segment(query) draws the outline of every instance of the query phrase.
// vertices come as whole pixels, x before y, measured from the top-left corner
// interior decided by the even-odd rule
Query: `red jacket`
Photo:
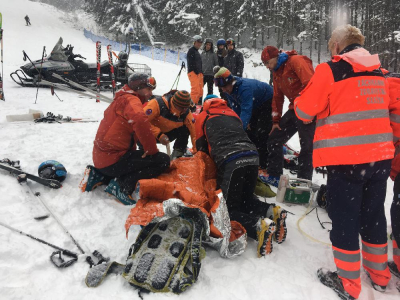
[[[317,122],[313,146],[313,167],[333,165],[347,165],[374,162],[393,158],[394,149],[393,142],[393,135],[389,117],[390,101],[387,90],[387,82],[381,70],[378,55],[372,55],[366,50],[357,45],[350,45],[345,49],[346,53],[334,57],[330,62],[321,64],[317,67],[313,78],[295,102],[295,111],[298,118],[304,121],[311,121],[317,115]]]
[[[93,154],[93,160],[95,168],[105,168],[115,163],[129,150],[135,150],[138,139],[143,146],[144,151],[148,151],[148,155],[155,155],[158,151],[155,139],[151,131],[150,123],[147,117],[143,111],[142,103],[135,92],[126,85],[116,93],[114,100],[104,112],[104,117],[99,126],[94,143]]]
[[[278,70],[273,72],[273,91],[272,110],[273,122],[278,124],[281,119],[284,101],[284,95],[290,100],[289,109],[293,109],[293,104],[294,100],[305,87],[308,83],[313,75],[314,71],[311,60],[307,56],[297,55],[297,51],[286,52],[289,56],[288,60],[280,66]]]

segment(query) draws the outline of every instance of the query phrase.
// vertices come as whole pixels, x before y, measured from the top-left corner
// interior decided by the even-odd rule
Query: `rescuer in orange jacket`
[[[130,205],[135,203],[131,196],[138,180],[156,177],[169,167],[170,160],[167,154],[158,151],[148,118],[143,111],[143,103],[152,96],[152,90],[157,86],[154,78],[142,73],[134,73],[129,78],[128,83],[116,93],[114,100],[104,112],[104,117],[99,126],[94,143],[93,154],[94,167],[90,172],[85,191],[89,191],[94,188],[99,181],[106,180],[102,177],[112,178],[105,191],[113,195],[123,204]],[[135,150],[138,140],[143,145],[143,150]]]
[[[393,200],[390,211],[391,217],[392,234],[393,256],[393,261],[388,262],[388,267],[392,273],[400,279],[400,176],[397,175],[400,173],[400,141],[400,128],[393,126],[394,138],[396,142],[396,150],[394,159],[392,161],[390,176],[394,182],[393,193]],[[389,94],[391,101],[395,104],[391,106],[390,114],[391,124],[400,123],[400,74],[395,74],[389,73],[385,75],[389,85]]]
[[[323,284],[333,289],[344,299],[356,299],[361,291],[359,234],[362,239],[362,263],[371,281],[372,286],[377,290],[384,291],[391,277],[387,264],[387,237],[384,204],[386,193],[386,184],[394,151],[393,136],[389,114],[392,105],[389,98],[386,80],[381,70],[378,55],[372,55],[362,47],[365,39],[358,28],[348,25],[337,27],[333,32],[328,45],[333,57],[331,61],[319,65],[311,81],[296,100],[294,107],[297,117],[307,123],[317,117],[317,123],[313,145],[313,167],[327,166],[328,173],[327,190],[328,214],[332,221],[332,229],[330,236],[337,273],[322,269],[318,270],[318,277]],[[399,123],[392,122],[392,126],[398,128]]]
[[[173,151],[171,156],[171,160],[183,156],[187,148],[189,134],[190,134],[194,152],[196,152],[196,137],[194,124],[195,120],[189,108],[191,104],[191,99],[190,94],[186,91],[178,91],[174,90],[160,97],[158,96],[154,99],[150,100],[144,108],[144,112],[147,116],[151,124],[151,129],[155,138],[164,145],[166,145],[170,142],[176,140],[173,147]]]
[[[260,179],[267,183],[278,187],[279,178],[283,171],[283,144],[287,142],[297,131],[299,135],[301,150],[298,158],[299,162],[298,178],[311,179],[313,170],[312,165],[312,141],[316,123],[311,121],[306,124],[299,120],[296,116],[293,110],[293,103],[295,99],[308,83],[313,75],[314,71],[311,60],[307,56],[298,55],[296,51],[280,52],[275,46],[268,46],[264,48],[261,57],[263,62],[273,75],[273,87],[272,110],[273,125],[269,134],[267,147],[268,151],[268,175],[264,172],[260,172]],[[283,105],[285,96],[290,100],[289,109],[282,117]]]

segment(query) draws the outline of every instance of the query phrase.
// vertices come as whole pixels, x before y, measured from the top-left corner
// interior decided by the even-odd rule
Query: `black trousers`
[[[173,149],[174,149],[185,152],[188,144],[188,140],[190,133],[187,127],[186,126],[182,126],[165,133],[168,137],[170,141],[172,141],[176,140],[174,144]]]
[[[207,90],[207,95],[209,95],[213,94],[214,77],[213,75],[204,75],[203,78],[203,86],[207,84],[208,92]]]
[[[394,194],[390,212],[391,216],[392,230],[392,234],[394,239],[399,247],[400,247],[400,177],[398,174],[395,179],[393,193]]]
[[[109,177],[116,177],[121,189],[121,191],[127,194],[132,194],[139,179],[148,179],[156,177],[165,171],[170,166],[170,158],[166,153],[159,152],[154,155],[148,155],[144,158],[141,158],[145,151],[141,150],[136,150],[132,151],[128,151],[119,161],[112,165],[98,170]]]
[[[387,232],[384,205],[386,194],[386,187],[391,165],[391,159],[377,162],[353,165],[328,166],[327,195],[327,208],[328,214],[332,221],[332,230],[330,233],[330,238],[333,246],[344,250],[355,251],[359,249],[359,235],[361,235],[363,241],[373,244],[383,244],[387,242]]]
[[[313,171],[312,161],[313,141],[315,130],[315,121],[309,124],[304,124],[303,121],[299,120],[295,114],[294,110],[289,110],[283,115],[279,125],[282,130],[276,129],[270,134],[268,141],[268,174],[278,177],[283,173],[283,144],[286,143],[297,131],[299,134],[301,150],[298,158],[299,162],[299,167],[298,178],[308,179],[311,180]]]
[[[267,212],[271,205],[260,201],[254,194],[254,189],[256,185],[258,174],[258,159],[257,155],[252,157],[243,157],[225,164],[222,168],[219,168],[217,176],[217,184],[221,189],[227,204],[229,215],[231,220],[239,222],[246,229],[248,236],[256,240],[257,240],[257,224],[260,218],[264,218],[267,217]]]
[[[256,145],[260,160],[260,168],[267,169],[268,153],[268,135],[271,130],[272,126],[272,115],[271,101],[266,101],[261,107],[257,109],[253,109],[252,116],[250,120],[250,130],[246,130],[248,136],[252,142]]]

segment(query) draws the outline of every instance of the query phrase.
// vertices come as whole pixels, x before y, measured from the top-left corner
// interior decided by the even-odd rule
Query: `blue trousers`
[[[391,165],[391,159],[378,162],[354,165],[350,165],[328,166],[327,195],[327,208],[328,214],[332,221],[332,230],[330,233],[330,238],[333,246],[346,250],[354,251],[359,249],[359,234],[364,242],[375,244],[383,244],[387,242],[387,226],[384,208],[387,180],[389,176]]]

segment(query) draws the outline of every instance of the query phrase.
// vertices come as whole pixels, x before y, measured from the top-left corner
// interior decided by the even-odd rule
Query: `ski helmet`
[[[203,39],[200,35],[196,35],[194,36],[193,37],[193,41],[196,42],[203,43]]]
[[[151,77],[146,74],[142,73],[135,73],[131,75],[130,74],[128,81],[128,85],[133,91],[137,91],[144,88],[149,87],[150,87],[155,90],[156,86],[156,81],[154,77]]]
[[[120,51],[118,55],[118,57],[119,61],[123,64],[126,64],[128,60],[128,54],[124,51]]]
[[[67,171],[64,166],[60,163],[54,160],[48,160],[42,163],[41,163],[38,169],[38,171],[39,177],[47,179],[54,179],[61,182],[66,178],[67,172]]]
[[[218,39],[217,44],[217,46],[224,45],[225,46],[226,45],[226,41],[223,39]]]

